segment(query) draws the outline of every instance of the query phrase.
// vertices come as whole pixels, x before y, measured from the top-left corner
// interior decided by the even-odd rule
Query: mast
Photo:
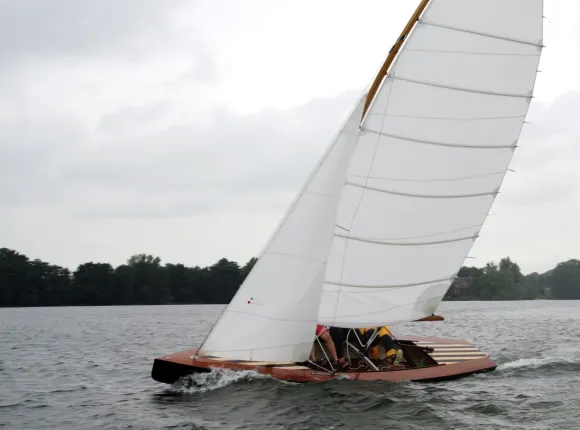
[[[413,29],[431,0],[422,0],[413,14],[399,37],[389,52],[389,54],[383,64],[369,90],[363,110],[363,119],[366,114],[369,107],[373,100],[384,78],[388,74],[389,69],[401,48],[404,42]]]

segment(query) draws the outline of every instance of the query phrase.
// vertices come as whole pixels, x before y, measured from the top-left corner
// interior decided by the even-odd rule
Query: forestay
[[[326,264],[332,239],[341,189],[345,182],[348,164],[353,152],[364,103],[364,96],[357,104],[341,128],[261,254],[256,264],[208,336],[201,349],[204,354],[234,359],[258,361],[302,361],[308,358],[314,339]]]
[[[471,248],[495,199],[517,143],[531,100],[542,47],[543,0],[431,0],[397,57],[365,116],[342,195],[319,314],[320,323],[344,327],[365,327],[419,319],[434,312]]]

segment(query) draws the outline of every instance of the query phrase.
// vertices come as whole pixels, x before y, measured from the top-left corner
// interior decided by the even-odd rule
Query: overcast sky
[[[0,246],[73,269],[81,262],[98,261],[120,265],[133,253],[151,253],[168,262],[207,266],[223,256],[243,263],[257,254],[362,89],[371,80],[419,0],[296,0],[290,1],[240,0],[97,0],[0,0]],[[576,0],[546,0],[545,46],[535,97],[518,149],[496,204],[467,263],[479,265],[509,255],[527,272],[547,270],[563,260],[580,256],[580,62],[580,2]]]

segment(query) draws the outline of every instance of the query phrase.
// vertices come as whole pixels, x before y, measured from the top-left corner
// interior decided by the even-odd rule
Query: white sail
[[[419,319],[435,311],[472,246],[494,201],[515,149],[531,100],[542,47],[543,17],[543,0],[431,0],[391,67],[365,116],[342,196],[319,314],[319,323],[344,327],[365,327]]]
[[[352,155],[361,118],[365,97],[363,97],[349,116],[276,230],[251,272],[202,345],[201,352],[207,355],[251,361],[304,361],[308,358],[314,338],[325,270],[334,228],[341,188],[344,184],[349,161]]]

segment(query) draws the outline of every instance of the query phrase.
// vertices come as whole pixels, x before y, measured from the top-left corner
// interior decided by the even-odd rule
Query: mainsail
[[[435,311],[476,239],[498,192],[516,146],[531,101],[542,48],[543,0],[432,0],[421,2],[422,14],[384,78],[364,117],[342,194],[319,312],[319,323],[343,327],[366,327],[419,319]]]
[[[362,97],[352,111],[279,225],[243,284],[210,333],[201,348],[203,354],[234,359],[258,361],[303,361],[307,359],[313,343],[327,258],[332,241],[340,194],[353,151],[366,97]]]
[[[369,91],[369,95],[358,102],[269,241],[249,275],[215,325],[200,349],[206,355],[252,361],[301,361],[308,358],[317,322],[340,327],[367,327],[419,319],[434,313],[477,237],[495,199],[514,152],[531,100],[542,48],[543,0],[423,0]]]

